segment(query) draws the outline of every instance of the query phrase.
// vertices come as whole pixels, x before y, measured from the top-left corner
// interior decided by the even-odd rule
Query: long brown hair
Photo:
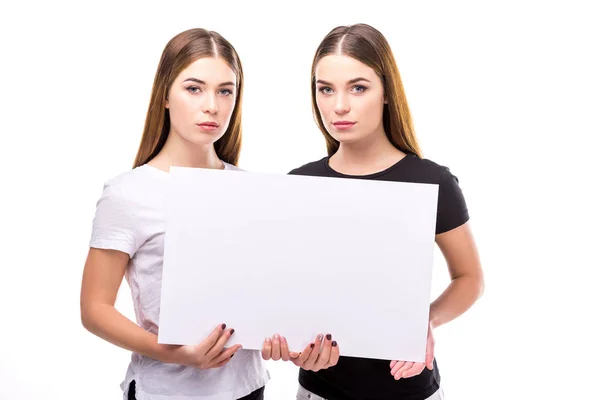
[[[349,26],[338,26],[328,33],[319,46],[315,54],[312,65],[311,82],[312,109],[316,122],[325,138],[327,147],[328,155],[332,156],[339,148],[339,143],[327,131],[317,106],[315,69],[318,62],[327,55],[340,54],[351,57],[371,67],[381,79],[387,104],[384,104],[383,118],[384,128],[387,138],[395,147],[404,152],[412,153],[422,158],[422,154],[415,135],[412,119],[399,71],[391,49],[385,37],[376,29],[366,24],[356,24]]]
[[[214,145],[217,156],[222,160],[237,166],[240,151],[242,135],[241,128],[241,105],[243,89],[243,71],[239,56],[231,44],[218,33],[199,28],[184,31],[172,38],[167,44],[164,49],[156,72],[142,137],[133,168],[145,164],[157,155],[163,147],[167,139],[170,129],[170,119],[168,110],[165,106],[168,92],[175,79],[185,68],[198,59],[205,57],[220,57],[226,62],[236,75],[237,79],[237,92],[235,104],[229,125],[225,133]]]

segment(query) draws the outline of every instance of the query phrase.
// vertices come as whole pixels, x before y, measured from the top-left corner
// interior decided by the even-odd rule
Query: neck
[[[196,168],[219,169],[224,169],[224,165],[217,155],[213,144],[201,145],[195,144],[184,140],[177,134],[171,131],[164,146],[158,154],[148,164],[169,172],[170,166],[191,167]]]
[[[379,172],[388,168],[396,163],[405,156],[405,153],[394,147],[387,138],[381,126],[381,132],[375,132],[364,139],[360,141],[349,143],[341,143],[336,153],[330,158],[329,163],[332,168],[340,173],[358,175],[364,175]]]

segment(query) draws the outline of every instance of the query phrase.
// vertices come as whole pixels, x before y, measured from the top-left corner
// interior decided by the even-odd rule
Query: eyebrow
[[[206,82],[196,78],[191,77],[186,79],[185,78],[184,82],[188,82],[189,81],[197,83],[202,85],[206,85]],[[235,86],[235,84],[233,82],[229,81],[227,82],[226,82],[219,84],[219,87],[224,86]]]
[[[361,77],[357,77],[348,81],[347,84],[352,84],[361,81],[365,81],[371,83],[371,81],[365,78]],[[328,85],[332,85],[332,84],[326,81],[322,80],[317,80],[316,84],[317,83]]]

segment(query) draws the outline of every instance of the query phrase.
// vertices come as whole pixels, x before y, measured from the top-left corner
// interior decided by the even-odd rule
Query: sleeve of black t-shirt
[[[469,215],[466,203],[461,189],[457,177],[452,174],[448,168],[444,168],[440,177],[438,197],[437,217],[436,226],[436,234],[444,233],[462,225],[469,220]]]

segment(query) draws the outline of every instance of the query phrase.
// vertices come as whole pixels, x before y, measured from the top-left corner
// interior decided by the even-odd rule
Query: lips
[[[356,122],[348,121],[337,121],[332,124],[338,129],[348,129],[355,125]]]
[[[197,124],[198,127],[204,131],[211,132],[213,132],[217,130],[219,126],[219,124],[215,122],[207,121],[208,122],[204,122]]]
[[[204,127],[218,127],[219,125],[218,123],[214,122],[204,122],[196,125]]]

